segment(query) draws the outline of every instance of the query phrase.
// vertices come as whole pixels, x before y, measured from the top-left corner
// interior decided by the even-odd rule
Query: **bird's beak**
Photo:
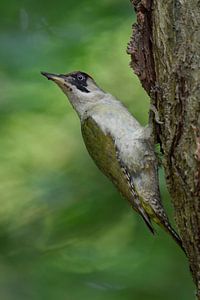
[[[49,80],[51,80],[57,83],[62,83],[64,82],[63,75],[54,74],[45,72],[42,72],[40,73],[44,76]]]
[[[41,72],[41,74],[47,78],[48,80],[52,80],[54,82],[63,90],[65,94],[70,91],[71,92],[72,90],[68,76],[61,74],[54,74],[45,72]]]

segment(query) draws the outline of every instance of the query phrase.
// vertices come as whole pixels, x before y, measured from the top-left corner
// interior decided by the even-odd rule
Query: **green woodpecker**
[[[129,112],[123,104],[117,100],[110,94],[102,90],[90,76],[83,72],[74,72],[63,75],[63,74],[58,75],[44,72],[41,72],[44,76],[53,81],[62,89],[80,118],[82,134],[86,147],[90,155],[100,170],[112,181],[124,198],[126,198],[134,210],[139,213],[152,233],[155,233],[151,221],[153,220],[172,236],[175,241],[183,248],[181,239],[170,224],[162,204],[160,194],[158,180],[158,164],[153,145],[150,138],[151,133],[149,127],[142,127],[134,117]]]

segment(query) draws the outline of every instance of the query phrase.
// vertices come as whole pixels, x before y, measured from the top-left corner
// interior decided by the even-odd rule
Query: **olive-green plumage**
[[[155,233],[151,221],[155,222],[171,235],[176,242],[183,248],[181,240],[170,224],[161,201],[158,180],[158,164],[154,149],[150,139],[150,130],[141,126],[128,111],[124,106],[111,95],[101,90],[90,76],[82,72],[74,72],[64,75],[59,75],[43,73],[47,78],[55,81],[68,97],[72,105],[78,114],[81,122],[81,128],[84,141],[90,155],[100,170],[112,181],[124,198],[128,200],[133,209],[141,215],[151,232]]]

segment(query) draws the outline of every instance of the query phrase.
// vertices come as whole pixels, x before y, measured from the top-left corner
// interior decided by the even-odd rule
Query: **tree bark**
[[[168,187],[171,195],[175,213],[175,220],[187,254],[192,275],[197,288],[197,295],[200,300],[200,1],[196,0],[167,0],[163,1],[157,0],[132,0],[137,16],[137,24],[133,24],[133,34],[130,42],[128,46],[128,52],[131,56],[131,66],[140,79],[142,85],[150,96],[153,105],[157,108],[160,120],[163,124],[156,124],[151,113],[149,121],[153,123],[154,134],[161,147],[163,154],[163,163]]]

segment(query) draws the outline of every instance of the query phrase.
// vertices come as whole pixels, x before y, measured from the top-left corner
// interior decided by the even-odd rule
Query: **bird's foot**
[[[161,124],[165,123],[161,121],[160,122],[159,114],[157,108],[156,109],[155,105],[151,104],[150,106],[150,110],[153,111],[154,115],[155,115],[155,119],[156,123]]]

